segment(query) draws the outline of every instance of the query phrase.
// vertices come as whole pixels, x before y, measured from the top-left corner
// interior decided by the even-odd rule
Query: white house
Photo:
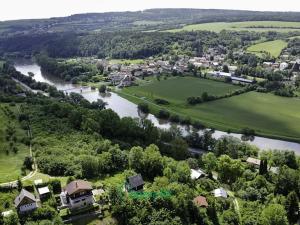
[[[35,210],[38,206],[37,201],[34,195],[24,189],[22,189],[20,193],[16,198],[14,202],[16,208],[19,213],[24,213]]]
[[[91,206],[95,203],[95,200],[92,191],[92,187],[90,183],[86,181],[82,180],[75,180],[68,184],[65,188],[60,195],[61,202],[62,204],[61,208],[68,208],[71,210],[76,210],[84,208]]]
[[[285,62],[282,62],[279,67],[281,71],[282,71],[288,68],[289,64]]]
[[[213,192],[213,193],[215,197],[220,197],[227,198],[227,192],[222,188],[217,188],[219,189],[215,189]]]

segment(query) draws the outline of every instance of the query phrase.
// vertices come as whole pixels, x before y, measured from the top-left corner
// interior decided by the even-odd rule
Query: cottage
[[[62,204],[61,208],[68,208],[71,210],[76,210],[91,206],[95,203],[94,197],[92,191],[92,187],[90,183],[86,181],[82,180],[75,180],[68,184],[60,195],[60,197]]]
[[[206,207],[204,208],[208,207],[208,204],[206,198],[202,196],[197,196],[199,197],[194,198],[193,203],[197,206],[202,207]]]
[[[206,176],[206,174],[201,169],[195,170],[196,169],[191,169],[191,179],[195,180],[200,178]]]
[[[261,163],[261,160],[255,158],[249,157],[248,157],[246,161],[248,164],[253,165],[256,167],[259,167]]]
[[[14,202],[16,208],[19,213],[24,213],[35,210],[37,208],[38,208],[37,200],[36,200],[35,196],[26,190],[24,189],[22,189],[20,193],[16,198]]]
[[[51,195],[51,193],[48,187],[49,186],[44,186],[46,187],[42,187],[37,189],[38,191],[39,196],[41,200],[45,200],[49,198]]]
[[[143,190],[144,182],[142,177],[141,174],[136,174],[138,175],[132,176],[127,178],[125,186],[127,191],[141,191]]]
[[[227,192],[222,188],[217,188],[219,189],[215,189],[213,192],[213,193],[215,197],[220,197],[227,198]]]

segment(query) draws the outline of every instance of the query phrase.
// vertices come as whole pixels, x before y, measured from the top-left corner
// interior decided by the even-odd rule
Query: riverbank
[[[207,127],[212,128],[226,132],[235,133],[240,133],[243,128],[248,127],[255,130],[258,136],[300,143],[300,131],[297,127],[297,123],[300,127],[300,119],[293,113],[298,107],[300,110],[300,99],[292,98],[294,99],[280,97],[269,94],[265,94],[253,92],[237,96],[232,97],[228,99],[223,99],[201,104],[193,107],[172,104],[165,106],[158,105],[151,99],[139,94],[134,94],[128,87],[127,89],[114,91],[120,96],[136,104],[143,102],[148,103],[151,113],[155,115],[162,109],[166,110],[183,118],[189,117],[194,121],[198,121]]]

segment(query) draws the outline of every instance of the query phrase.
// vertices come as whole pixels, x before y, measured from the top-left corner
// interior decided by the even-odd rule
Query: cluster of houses
[[[59,196],[60,205],[57,210],[67,209],[66,208],[70,210],[70,212],[77,212],[80,210],[88,209],[95,205],[96,202],[93,188],[90,182],[83,180],[74,180],[68,184],[62,190]],[[37,188],[38,186],[42,184],[42,180],[37,180],[34,182],[36,187],[37,197],[33,194],[25,189],[22,189],[17,197],[15,198],[14,203],[16,209],[19,214],[24,214],[29,213],[35,210],[41,206],[42,202],[50,198],[52,194],[48,187],[48,186]],[[129,192],[132,191],[143,191],[144,182],[141,174],[138,174],[127,178],[125,184],[125,190]]]
[[[62,190],[59,196],[60,205],[57,210],[68,208],[71,212],[79,212],[77,211],[92,207],[96,202],[95,197],[95,193],[92,186],[90,182],[83,180],[75,180],[67,184]],[[22,214],[31,212],[38,208],[44,200],[47,200],[52,194],[47,185],[43,187],[36,188],[37,192],[37,197],[33,194],[24,189],[22,189],[20,193],[16,198],[14,202],[16,208],[18,213]],[[126,178],[124,187],[124,191],[129,192],[142,192],[145,183],[140,173],[139,174]],[[191,169],[191,174],[190,176],[192,180],[197,180],[206,177],[207,175],[203,170],[199,169]],[[220,187],[212,191],[212,195],[216,198],[228,198],[228,193],[224,188]],[[196,206],[203,207],[208,207],[208,203],[206,197],[199,195],[194,198],[193,201]],[[258,169],[261,163],[261,160],[255,158],[249,157],[246,161],[249,165],[253,166]],[[272,167],[268,169],[274,173],[278,173],[278,168],[272,168]],[[34,182],[36,187],[42,184],[42,180],[38,180]]]
[[[177,60],[171,64],[168,60],[155,60],[151,57],[142,64],[129,64],[131,65],[117,63],[113,64],[106,60],[99,60],[97,63],[101,64],[104,68],[104,72],[108,74],[108,78],[111,82],[112,85],[122,87],[130,86],[135,77],[140,77],[147,76],[156,75],[164,73],[166,74],[170,74],[174,72],[181,73],[189,72],[189,65],[193,65],[197,68],[212,68],[217,70],[221,68],[224,62],[225,58],[225,54],[216,54],[216,50],[210,49],[209,53],[206,54],[202,57],[195,57],[191,58],[187,56],[178,56]],[[234,66],[232,68],[234,71]]]
[[[292,71],[293,76],[291,77],[294,78],[295,78],[299,76],[300,66],[300,59],[297,59],[293,60],[282,60],[278,62],[263,62],[263,68],[274,71],[278,70],[282,71],[286,71],[287,70]]]

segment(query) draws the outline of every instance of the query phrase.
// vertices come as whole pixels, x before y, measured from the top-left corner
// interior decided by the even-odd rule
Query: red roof
[[[195,198],[194,199],[193,201],[195,205],[203,207],[208,207],[208,204],[206,198],[202,196],[199,196]]]

